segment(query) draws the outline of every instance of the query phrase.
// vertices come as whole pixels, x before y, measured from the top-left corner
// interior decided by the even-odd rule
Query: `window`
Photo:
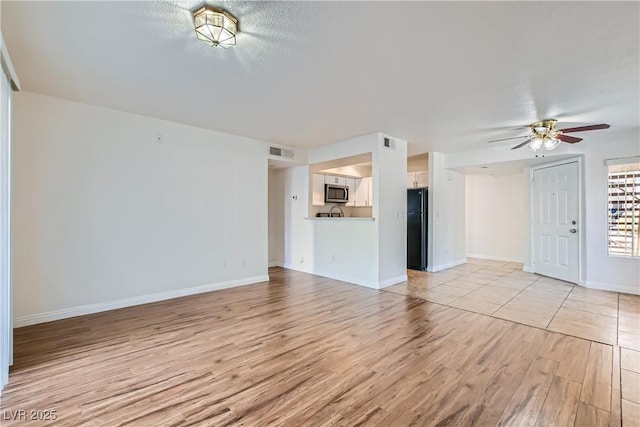
[[[640,162],[608,165],[608,255],[635,257],[640,256],[640,237],[639,233],[640,205]]]

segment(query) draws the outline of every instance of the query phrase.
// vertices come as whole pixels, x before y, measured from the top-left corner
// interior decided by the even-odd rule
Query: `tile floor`
[[[422,272],[409,270],[409,281],[385,289],[386,291],[407,295],[450,306],[590,340],[640,351],[640,296],[620,294],[612,292],[588,289],[558,280],[522,271],[522,264],[489,260],[469,259],[466,264],[436,273]]]
[[[389,287],[384,290],[523,324],[619,347],[622,426],[640,426],[640,296],[584,288],[570,283],[522,271],[522,264],[469,258],[467,263],[454,268],[435,273],[409,270],[407,282]]]

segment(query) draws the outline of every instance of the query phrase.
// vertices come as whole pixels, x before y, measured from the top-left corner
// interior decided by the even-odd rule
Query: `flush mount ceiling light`
[[[237,19],[227,12],[221,9],[214,8],[209,6],[205,6],[193,12],[194,18],[195,31],[198,39],[214,47],[218,46],[223,48],[227,48],[236,44],[237,23]]]

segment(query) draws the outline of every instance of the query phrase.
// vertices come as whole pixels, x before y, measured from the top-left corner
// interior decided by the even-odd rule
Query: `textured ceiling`
[[[312,147],[379,130],[409,140],[412,153],[436,150],[446,152],[483,148],[489,139],[518,135],[514,127],[552,116],[571,123],[607,122],[617,129],[639,127],[639,42],[640,2],[242,2],[208,3],[224,7],[239,19],[238,46],[227,50],[208,47],[194,36],[191,12],[203,2],[14,2],[2,0],[2,30],[24,89],[31,91],[293,146]]]

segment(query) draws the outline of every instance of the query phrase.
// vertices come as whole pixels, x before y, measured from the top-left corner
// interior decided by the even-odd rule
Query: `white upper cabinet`
[[[348,188],[348,201],[345,206],[356,206],[355,203],[355,193],[356,189],[355,182],[356,180],[353,178],[346,178],[345,181]]]
[[[351,178],[319,174],[312,174],[312,206],[325,206],[325,184],[347,186],[349,193],[349,198],[345,206],[354,207],[369,207],[373,205],[373,186],[371,177],[363,178]]]
[[[312,185],[312,206],[324,206],[325,202],[324,203],[325,195],[325,176],[320,174],[313,174]]]
[[[407,188],[415,188],[416,184],[416,178],[415,173],[412,172],[407,174]]]
[[[333,176],[329,175],[325,175],[325,184],[331,184],[335,185],[346,186],[346,178],[344,177]]]
[[[407,174],[407,188],[421,188],[428,187],[429,183],[429,176],[428,171],[421,171],[419,172],[411,172]]]
[[[372,178],[367,176],[367,178],[355,179],[355,185],[356,189],[355,194],[355,202],[354,206],[360,207],[373,206],[373,191]]]
[[[429,185],[429,175],[428,171],[423,171],[421,172],[417,172],[415,173],[416,179],[416,184],[418,188],[422,188],[430,186]]]
[[[368,192],[366,180],[365,182],[363,178],[355,179],[355,193],[354,206],[360,207],[361,206],[366,206],[367,192]]]

